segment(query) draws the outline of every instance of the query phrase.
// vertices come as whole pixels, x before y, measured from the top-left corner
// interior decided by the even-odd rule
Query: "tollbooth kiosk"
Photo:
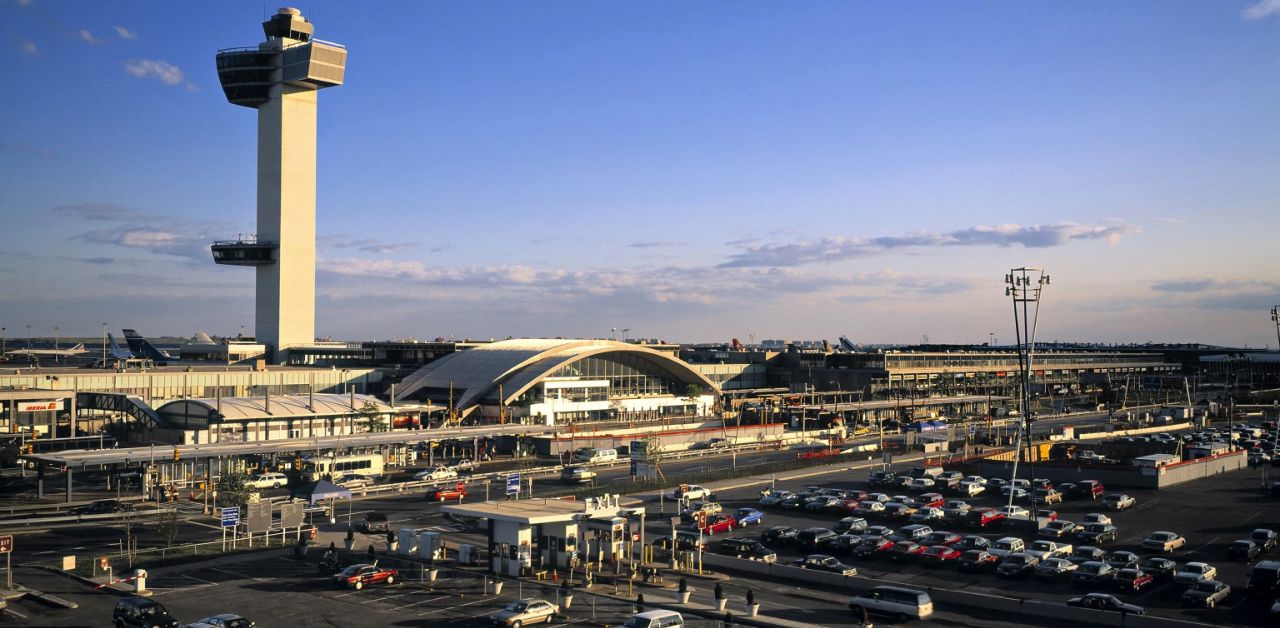
[[[586,560],[596,562],[604,552],[604,560],[611,560],[625,553],[624,533],[628,514],[643,512],[643,507],[622,507],[616,494],[579,501],[569,501],[553,499],[535,499],[448,505],[441,507],[445,513],[486,520],[490,573],[509,576],[532,575],[553,569],[566,570]],[[621,524],[615,536],[614,526]]]

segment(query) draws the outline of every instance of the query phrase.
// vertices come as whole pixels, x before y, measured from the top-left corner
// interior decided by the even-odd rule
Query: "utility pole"
[[[107,356],[107,342],[106,333],[107,323],[103,321],[102,326],[102,357],[105,368]]]
[[[1020,374],[1021,393],[1019,398],[1022,416],[1022,428],[1019,433],[1011,480],[1016,479],[1020,452],[1024,441],[1027,445],[1028,465],[1032,463],[1033,440],[1031,410],[1031,379],[1040,299],[1043,288],[1050,284],[1050,277],[1040,268],[1023,267],[1011,270],[1005,277],[1005,291],[1012,301],[1015,326],[1015,334]],[[1038,517],[1033,499],[1032,518],[1038,524]],[[1016,490],[1011,486],[1009,498],[1011,508]]]

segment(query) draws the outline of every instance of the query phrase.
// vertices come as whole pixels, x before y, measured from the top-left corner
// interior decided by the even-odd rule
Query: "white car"
[[[1179,584],[1190,584],[1204,580],[1213,580],[1217,575],[1217,571],[1215,567],[1206,563],[1200,562],[1188,562],[1181,566],[1174,575],[1174,581]]]
[[[245,485],[250,488],[256,489],[279,488],[288,485],[288,477],[282,473],[262,473],[256,474],[246,481]]]
[[[1114,525],[1112,519],[1107,515],[1099,513],[1089,513],[1082,517],[1079,523],[1082,525],[1096,524],[1109,525]]]
[[[673,499],[679,499],[683,498],[689,500],[695,500],[704,499],[711,495],[711,491],[703,486],[697,485],[684,485],[675,489],[672,494]]]
[[[451,479],[455,479],[459,476],[456,469],[442,465],[439,465],[432,469],[424,469],[414,474],[415,480],[421,480],[437,481]]]
[[[961,494],[970,497],[975,497],[985,492],[986,488],[985,483],[966,481],[960,484],[958,491]]]
[[[1064,558],[1073,552],[1073,546],[1069,544],[1043,540],[1035,540],[1025,552],[1041,560],[1052,558]]]
[[[1132,497],[1125,494],[1108,494],[1103,499],[1103,503],[1108,507],[1116,511],[1125,510],[1131,508],[1136,504],[1136,500]]]
[[[936,482],[931,478],[913,478],[906,486],[908,489],[921,491],[935,488]]]

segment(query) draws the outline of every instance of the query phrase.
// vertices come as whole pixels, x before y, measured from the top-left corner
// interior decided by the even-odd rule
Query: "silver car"
[[[519,628],[524,624],[545,623],[551,623],[559,613],[558,606],[544,600],[533,599],[515,600],[502,610],[490,615],[490,621],[496,625],[509,626],[513,628]]]
[[[1211,608],[1224,601],[1230,595],[1231,587],[1217,580],[1201,580],[1192,584],[1181,596],[1184,603]]]

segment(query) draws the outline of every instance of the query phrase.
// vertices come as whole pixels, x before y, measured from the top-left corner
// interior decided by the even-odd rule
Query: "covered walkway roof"
[[[464,412],[479,404],[483,398],[496,396],[497,387],[502,386],[502,403],[508,403],[562,367],[592,356],[611,353],[623,353],[643,360],[663,370],[683,383],[699,385],[710,391],[717,391],[716,385],[687,364],[667,354],[636,344],[607,340],[551,339],[513,339],[481,345],[466,351],[450,354],[430,363],[404,379],[397,391],[396,400],[406,399],[425,388],[452,389],[459,391],[455,406]]]
[[[379,414],[390,414],[400,410],[414,410],[416,406],[394,408],[370,395],[318,394],[304,395],[275,395],[271,396],[208,398],[182,399],[170,401],[157,408],[157,412],[163,417],[167,415],[197,415],[209,417],[210,421],[216,422],[353,415],[370,404]]]
[[[517,435],[536,435],[554,432],[555,427],[532,425],[501,425],[422,430],[400,430],[349,435],[247,442],[185,445],[167,445],[91,450],[72,450],[26,455],[22,458],[50,466],[64,466],[75,469],[112,464],[137,464],[151,460],[162,461],[171,459],[173,450],[177,450],[183,461],[256,454],[260,455],[314,450],[371,447],[392,444],[405,444],[452,439],[465,439]]]

